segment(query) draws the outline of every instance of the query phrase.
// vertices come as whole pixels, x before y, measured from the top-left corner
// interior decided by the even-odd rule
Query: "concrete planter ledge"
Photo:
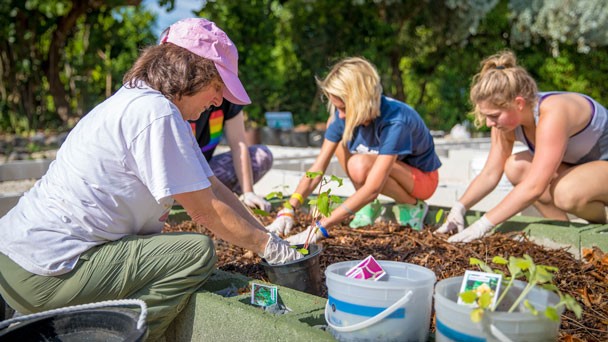
[[[325,325],[324,311],[326,299],[277,285],[279,302],[291,310],[285,314],[275,314],[264,311],[261,307],[250,304],[250,283],[265,283],[242,275],[216,270],[201,290],[193,295],[187,304],[165,333],[165,342],[209,341],[335,341],[332,335],[319,327]],[[223,293],[247,287],[247,292],[232,297],[224,296]]]

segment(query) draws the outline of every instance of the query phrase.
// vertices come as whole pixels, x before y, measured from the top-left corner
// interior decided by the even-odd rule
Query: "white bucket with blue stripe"
[[[520,307],[520,309],[510,313],[506,312],[513,302],[521,293],[526,284],[516,280],[513,287],[499,306],[495,312],[485,312],[481,322],[475,323],[470,320],[471,307],[457,303],[463,277],[454,277],[440,280],[435,287],[435,316],[436,328],[435,341],[440,342],[479,342],[538,341],[557,341],[560,321],[553,321],[545,317],[542,311],[549,305],[556,305],[560,298],[554,293],[538,287],[533,288],[526,297],[540,313],[535,316]],[[561,305],[557,312],[560,317],[564,309]]]
[[[328,294],[328,299],[325,310],[325,317],[330,331],[334,337],[340,341],[426,341],[429,334],[432,305],[433,287],[436,280],[435,273],[427,268],[412,264],[393,261],[378,261],[387,274],[377,281],[346,278],[345,273],[354,266],[358,264],[361,260],[336,263],[328,266],[325,271]]]

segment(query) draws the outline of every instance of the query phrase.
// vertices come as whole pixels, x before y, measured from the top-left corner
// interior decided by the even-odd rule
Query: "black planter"
[[[280,285],[315,295],[320,295],[321,273],[319,261],[322,249],[320,245],[309,244],[309,253],[304,258],[283,264],[277,265],[270,265],[263,259],[261,263],[270,281],[275,284]],[[303,246],[296,246],[300,248]]]
[[[308,147],[309,145],[308,139],[309,135],[309,131],[294,131],[292,132],[291,141],[292,145],[290,146],[299,147]]]
[[[93,309],[74,312],[59,313],[49,317],[36,318],[24,321],[4,330],[0,330],[0,341],[69,341],[73,342],[82,341],[102,342],[111,341],[143,341],[147,328],[145,324],[141,328],[137,328],[139,313],[133,310],[123,309]]]
[[[314,130],[308,133],[308,140],[309,146],[314,147],[321,147],[322,143],[323,143],[325,131]]]
[[[279,139],[280,130],[278,129],[267,127],[262,127],[260,131],[260,140],[262,144],[267,145],[280,145],[280,137]]]
[[[292,131],[290,130],[284,129],[279,131],[279,144],[282,146],[292,146]]]

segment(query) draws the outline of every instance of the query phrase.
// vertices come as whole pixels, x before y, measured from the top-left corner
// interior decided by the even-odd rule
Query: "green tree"
[[[142,42],[133,40],[139,32],[150,32],[151,15],[144,16],[138,22],[139,14],[131,13],[135,23],[123,22],[121,16],[129,13],[112,10],[128,6],[140,5],[141,0],[117,0],[105,1],[95,0],[79,1],[57,0],[30,0],[24,1],[10,0],[0,3],[0,17],[5,24],[0,29],[0,77],[0,108],[2,112],[0,124],[3,128],[13,130],[26,130],[52,126],[69,124],[76,117],[75,112],[80,115],[88,105],[78,98],[82,94],[79,86],[86,82],[95,62],[110,70],[112,55],[103,62],[98,45],[91,46],[89,39],[101,33],[95,29],[101,27],[106,30],[105,35],[109,37],[114,31],[143,22],[144,26],[132,29],[131,35],[114,35],[109,41],[120,49],[114,51],[119,61],[125,45],[136,48]],[[112,21],[111,25],[95,25],[98,18],[102,21]],[[161,1],[170,6],[173,2]],[[82,101],[76,111],[78,101]],[[135,11],[142,12],[138,6]],[[102,52],[106,45],[101,45]]]

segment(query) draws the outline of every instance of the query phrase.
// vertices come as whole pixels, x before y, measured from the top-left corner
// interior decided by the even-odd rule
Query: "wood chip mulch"
[[[494,234],[476,242],[465,244],[453,244],[446,241],[444,236],[434,236],[430,227],[420,232],[391,223],[382,223],[358,229],[348,228],[348,221],[344,221],[341,225],[332,227],[330,231],[331,237],[322,241],[323,249],[320,260],[323,283],[321,297],[327,297],[324,272],[328,265],[342,261],[360,260],[372,254],[377,260],[390,260],[410,263],[426,267],[435,272],[438,281],[450,277],[463,275],[466,269],[476,269],[469,265],[469,257],[475,257],[489,263],[494,255],[504,257],[530,255],[536,264],[556,266],[559,270],[554,281],[562,292],[572,295],[583,306],[583,315],[579,321],[571,311],[566,311],[562,316],[560,331],[560,341],[608,341],[608,254],[596,248],[584,250],[582,260],[578,260],[564,249],[550,249],[537,245],[530,241],[521,233],[509,234]],[[251,252],[227,243],[222,240],[215,239],[218,261],[218,268],[225,271],[242,274],[251,278],[268,281],[260,262],[260,258]],[[177,231],[200,232],[213,237],[209,230],[191,221],[185,221],[180,223],[166,224],[165,231]],[[296,225],[291,233],[299,232],[304,229],[304,225]],[[273,220],[268,217],[259,217],[266,226]],[[304,216],[299,222],[307,222]],[[431,329],[435,329],[433,322]]]

